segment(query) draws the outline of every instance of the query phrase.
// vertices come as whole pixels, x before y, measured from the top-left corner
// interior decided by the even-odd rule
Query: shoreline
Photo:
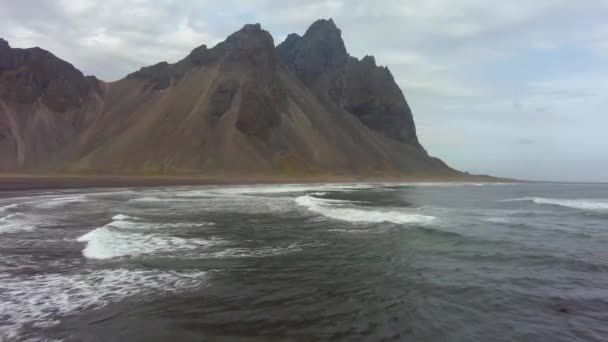
[[[497,178],[486,176],[374,176],[367,177],[347,176],[312,176],[304,177],[263,175],[253,176],[236,175],[214,176],[162,176],[101,175],[37,174],[16,174],[0,175],[0,191],[14,191],[37,190],[92,188],[146,187],[169,186],[226,185],[271,184],[316,183],[396,182],[409,183],[440,182],[486,182],[490,183],[521,182],[517,180]]]

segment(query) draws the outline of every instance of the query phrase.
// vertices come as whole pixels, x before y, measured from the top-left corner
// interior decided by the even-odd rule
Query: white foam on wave
[[[147,222],[140,218],[127,215],[123,214],[118,214],[112,217],[113,222],[109,223],[107,226],[124,229],[132,229],[149,230],[165,228],[185,228],[204,227],[213,226],[216,224],[212,222],[168,222],[164,223],[156,222]]]
[[[135,222],[124,220],[115,220],[107,225],[107,227],[111,227],[125,229],[146,229],[148,228],[144,225],[139,224]]]
[[[13,203],[11,204],[5,205],[0,207],[0,212],[5,212],[11,209],[18,207],[21,204],[19,203]]]
[[[129,200],[129,202],[153,203],[157,203],[178,202],[191,202],[191,200],[182,198],[179,198],[167,196],[145,196],[141,197],[135,198]]]
[[[110,270],[101,270],[90,273],[70,275],[56,274],[45,274],[26,277],[17,277],[6,275],[0,275],[0,310],[2,319],[4,323],[0,325],[0,340],[20,340],[22,327],[32,325],[40,327],[51,326],[57,323],[57,319],[72,313],[96,309],[135,295],[161,294],[174,293],[198,288],[204,284],[206,279],[205,272],[198,271],[182,272],[162,272],[154,270],[141,270],[114,269]]]
[[[133,220],[137,220],[137,218],[123,214],[117,214],[112,217],[113,220],[118,221]]]
[[[165,228],[184,228],[203,227],[208,227],[215,226],[216,224],[212,222],[199,222],[195,223],[191,222],[179,222],[175,223],[163,223],[157,224],[158,227]]]
[[[335,228],[337,229],[330,229],[327,231],[332,232],[338,233],[357,234],[363,234],[376,233],[383,232],[386,230],[370,229],[341,229]]]
[[[502,185],[517,184],[515,183],[507,183],[489,182],[485,183],[477,182],[407,182],[403,183],[384,183],[385,186],[401,186],[424,187],[450,187],[473,186],[479,186],[477,187],[486,186],[498,186]]]
[[[71,195],[69,196],[40,196],[45,198],[43,198],[36,200],[28,202],[26,203],[31,204],[39,208],[48,209],[54,208],[65,205],[65,204],[78,203],[87,201],[87,195]]]
[[[193,239],[187,239],[157,234],[148,234],[133,232],[128,232],[116,229],[111,226],[106,226],[96,229],[76,239],[81,242],[87,242],[86,246],[82,252],[85,257],[92,259],[107,259],[120,257],[135,256],[150,254],[176,252],[193,250],[218,244],[223,242],[219,240]]]
[[[180,191],[174,193],[179,197],[201,197],[224,196],[255,195],[273,194],[294,193],[298,193],[317,190],[320,191],[347,191],[372,188],[378,186],[373,184],[283,184],[279,185],[260,185],[248,186],[222,187],[198,190]]]
[[[161,228],[175,228],[213,225],[209,222],[199,223],[147,223],[138,218],[122,214],[113,216],[114,221],[102,227],[97,228],[81,236],[77,240],[81,242],[87,242],[86,246],[82,252],[85,257],[92,259],[105,259],[168,252],[174,252],[191,250],[223,243],[221,240],[189,239],[180,238],[153,232]]]
[[[608,210],[608,199],[603,198],[599,199],[557,199],[553,198],[533,197],[526,197],[524,198],[519,198],[504,200],[505,201],[530,201],[537,204],[547,204],[560,206],[567,207],[575,209],[584,210],[601,211]]]
[[[30,231],[35,229],[35,225],[30,222],[24,214],[18,213],[13,213],[0,218],[0,233],[12,233]]]
[[[373,210],[354,208],[351,206],[357,202],[348,201],[325,199],[318,198],[310,195],[305,195],[295,198],[297,204],[308,208],[308,210],[315,212],[329,218],[346,221],[355,222],[365,222],[374,223],[389,222],[401,224],[427,224],[437,219],[432,216],[409,213],[403,211],[389,210]]]

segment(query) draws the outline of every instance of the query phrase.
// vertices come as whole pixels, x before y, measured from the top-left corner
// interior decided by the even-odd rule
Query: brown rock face
[[[365,125],[389,137],[422,149],[418,141],[411,111],[401,91],[387,67],[377,67],[373,56],[367,56],[361,60],[349,56],[344,46],[340,31],[335,25],[332,19],[315,21],[302,37],[293,34],[277,47],[281,59],[294,71],[298,78],[323,98],[329,98],[338,106],[359,118]]]
[[[49,52],[39,48],[21,49],[11,48],[6,40],[0,40],[0,156],[0,167],[11,170],[31,167],[58,152],[64,144],[74,138],[86,119],[80,112],[95,105],[91,98],[100,90],[98,81],[93,77],[86,77],[70,64],[58,58]]]
[[[392,138],[422,149],[417,138],[414,121],[411,110],[388,68],[376,66],[374,57],[367,56],[360,61],[351,57],[346,65],[342,83],[336,92],[338,103],[342,103],[344,109],[356,116],[367,126]]]
[[[0,44],[0,76],[5,86],[0,89],[0,96],[8,101],[19,104],[30,104],[39,100],[51,110],[64,113],[67,109],[81,107],[90,89],[90,84],[81,72],[68,63],[56,57],[48,51],[39,48],[23,49],[11,49],[7,42],[3,40]]]
[[[175,64],[163,62],[141,69],[116,82],[106,83],[84,75],[70,64],[39,48],[13,50],[5,40],[0,40],[0,171],[120,173],[141,174],[271,174],[294,175],[317,174],[456,174],[440,160],[428,156],[418,143],[410,109],[387,68],[376,66],[372,56],[360,61],[348,56],[339,30],[331,20],[321,20],[314,23],[302,37],[291,35],[275,49],[273,37],[258,24],[245,26],[211,49],[203,45]]]

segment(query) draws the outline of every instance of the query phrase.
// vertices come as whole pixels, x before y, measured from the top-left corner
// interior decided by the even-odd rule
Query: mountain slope
[[[146,174],[271,174],[294,175],[331,174],[391,175],[406,174],[457,174],[439,160],[428,156],[418,142],[411,112],[388,69],[376,66],[371,56],[359,61],[347,54],[338,30],[331,20],[315,22],[303,37],[291,36],[276,48],[271,35],[257,24],[245,26],[211,49],[203,45],[175,64],[163,62],[139,70],[116,82],[106,83],[83,75],[69,64],[41,49],[13,49],[4,41],[0,41],[0,168],[8,170]]]

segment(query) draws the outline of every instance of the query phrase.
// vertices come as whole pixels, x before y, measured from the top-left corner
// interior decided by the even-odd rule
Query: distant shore
[[[410,182],[414,183],[421,182],[512,182],[517,180],[496,178],[487,176],[382,176],[373,176],[367,177],[330,175],[326,176],[303,176],[299,177],[291,176],[262,175],[248,176],[242,175],[202,176],[145,176],[123,175],[106,175],[28,174],[7,174],[0,176],[0,191],[34,190],[55,189],[86,188],[139,187],[168,186],[209,185],[281,184],[294,183],[345,183],[368,182]]]

